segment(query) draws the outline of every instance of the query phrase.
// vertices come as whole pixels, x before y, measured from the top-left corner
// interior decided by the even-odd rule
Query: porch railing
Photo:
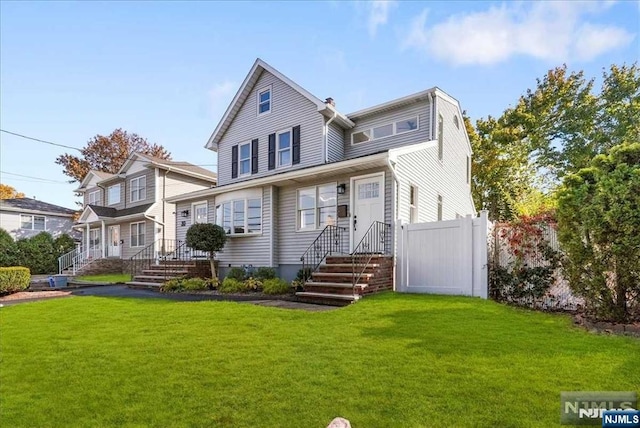
[[[305,282],[310,278],[312,273],[315,272],[328,255],[337,254],[348,254],[347,247],[347,228],[331,225],[327,225],[320,234],[307,249],[301,257],[303,273],[303,279]]]
[[[103,258],[102,250],[93,248],[88,250],[82,247],[79,247],[63,255],[58,258],[58,266],[60,275],[67,270],[73,275],[76,275],[80,270],[94,261]]]
[[[148,269],[153,265],[159,265],[161,261],[164,261],[165,275],[172,267],[168,261],[178,261],[191,260],[197,256],[192,249],[186,246],[186,242],[180,240],[160,239],[149,245],[130,258],[130,272],[132,278],[144,270]]]
[[[376,220],[369,228],[353,251],[351,256],[352,262],[352,285],[354,293],[356,285],[364,273],[372,259],[376,255],[386,255],[391,253],[391,225]]]
[[[64,254],[58,258],[58,271],[60,275],[66,270],[72,268],[74,259],[80,252],[82,250],[79,248],[74,248],[74,249]]]

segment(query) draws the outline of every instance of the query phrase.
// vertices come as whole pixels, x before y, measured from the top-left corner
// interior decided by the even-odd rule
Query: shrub
[[[164,282],[160,289],[161,292],[170,292],[179,291],[181,288],[181,280],[179,279],[171,279],[171,280]]]
[[[274,268],[268,267],[260,267],[254,272],[253,277],[263,282],[266,280],[272,279],[276,278],[276,272]]]
[[[280,294],[288,294],[290,290],[290,286],[285,280],[278,278],[274,278],[270,279],[264,280],[263,291],[266,294],[273,294],[271,295]]]
[[[204,290],[208,289],[208,284],[206,280],[201,278],[189,278],[187,279],[183,279],[181,285],[182,289],[188,291],[193,291]]]
[[[214,260],[215,253],[223,248],[226,242],[227,237],[223,228],[218,225],[207,223],[196,223],[189,227],[186,234],[186,242],[187,246],[196,250],[208,252],[210,255],[210,263],[212,278],[217,277]]]
[[[255,291],[262,289],[263,285],[263,283],[257,279],[252,277],[251,277],[244,281],[244,286],[246,290]]]
[[[244,269],[240,267],[232,267],[226,277],[226,278],[230,278],[235,280],[239,282],[243,282],[246,278],[246,273]]]
[[[218,287],[218,291],[222,293],[238,293],[244,291],[244,283],[233,278],[227,277],[223,281]]]
[[[13,266],[19,264],[15,259],[15,254],[16,246],[14,241],[7,231],[0,229],[0,265],[5,267],[9,266]]]
[[[303,269],[299,269],[299,270],[295,279],[304,283],[307,279],[311,277],[311,268],[307,268]]]
[[[15,292],[28,288],[30,281],[30,272],[28,268],[24,267],[0,267],[0,293]]]
[[[210,278],[206,279],[206,287],[210,290],[214,290],[218,288],[220,284],[220,280],[216,277],[217,278]]]

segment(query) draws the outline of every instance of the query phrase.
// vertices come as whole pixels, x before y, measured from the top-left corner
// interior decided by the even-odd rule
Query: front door
[[[107,251],[109,257],[120,257],[120,226],[118,225],[108,226],[108,246]]]
[[[352,236],[352,251],[354,251],[365,235],[372,223],[376,221],[384,222],[384,174],[377,174],[372,176],[356,177],[352,179],[352,196],[353,216],[351,220]]]

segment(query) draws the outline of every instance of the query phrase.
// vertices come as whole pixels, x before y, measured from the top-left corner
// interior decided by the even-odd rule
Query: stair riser
[[[352,264],[353,260],[351,256],[328,256],[325,261],[327,265],[336,264]],[[372,263],[380,263],[386,260],[391,260],[391,256],[384,256],[374,255],[369,262]],[[367,261],[367,258],[358,257],[356,261],[362,263],[363,261]]]
[[[306,297],[300,296],[296,299],[303,303],[317,304],[322,305],[333,306],[337,306],[341,307],[343,306],[347,306],[352,303],[351,301],[337,300],[328,299],[315,297]]]
[[[311,276],[314,282],[327,282],[346,283],[350,284],[353,283],[353,275],[343,276],[331,276],[323,275],[320,273],[315,273]],[[356,283],[367,283],[374,278],[372,277],[366,276],[362,276]]]
[[[352,274],[353,272],[352,267],[346,267],[330,265],[322,265],[318,268],[320,273],[345,273]],[[374,273],[377,268],[369,266],[365,268],[364,273]],[[362,271],[362,266],[357,269],[358,272]]]
[[[305,285],[305,291],[312,292],[331,294],[340,295],[346,295],[361,294],[361,288],[356,288],[354,294],[354,290],[351,287],[347,288],[328,287],[324,287],[320,285],[311,285],[313,286]]]

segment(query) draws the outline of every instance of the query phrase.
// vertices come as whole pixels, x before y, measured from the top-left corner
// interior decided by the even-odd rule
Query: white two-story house
[[[82,246],[75,253],[67,255],[65,260],[61,260],[61,271],[72,267],[74,271],[98,260],[108,260],[105,271],[129,270],[127,264],[122,262],[148,249],[150,259],[176,248],[175,237],[178,220],[185,222],[187,217],[196,217],[192,221],[197,221],[202,212],[176,212],[174,204],[165,203],[165,198],[195,191],[211,189],[216,183],[216,174],[206,169],[186,162],[170,161],[139,153],[133,153],[116,174],[94,171],[89,172],[76,191],[83,195],[83,210],[75,227],[82,232]]]
[[[476,215],[470,189],[471,149],[458,101],[436,87],[348,114],[340,113],[331,97],[322,101],[259,58],[252,67],[225,113],[206,144],[206,148],[218,153],[218,187],[167,198],[176,205],[176,211],[206,209],[206,221],[216,223],[224,228],[229,237],[224,250],[217,255],[222,276],[229,267],[250,265],[275,267],[282,278],[293,279],[303,265],[315,268],[318,253],[322,259],[328,245],[332,253],[375,252],[394,255],[393,232],[396,222],[422,222],[451,219],[469,214]],[[194,218],[181,222],[176,223],[177,240],[183,239]],[[374,245],[372,236],[383,234],[385,242],[384,248]]]

